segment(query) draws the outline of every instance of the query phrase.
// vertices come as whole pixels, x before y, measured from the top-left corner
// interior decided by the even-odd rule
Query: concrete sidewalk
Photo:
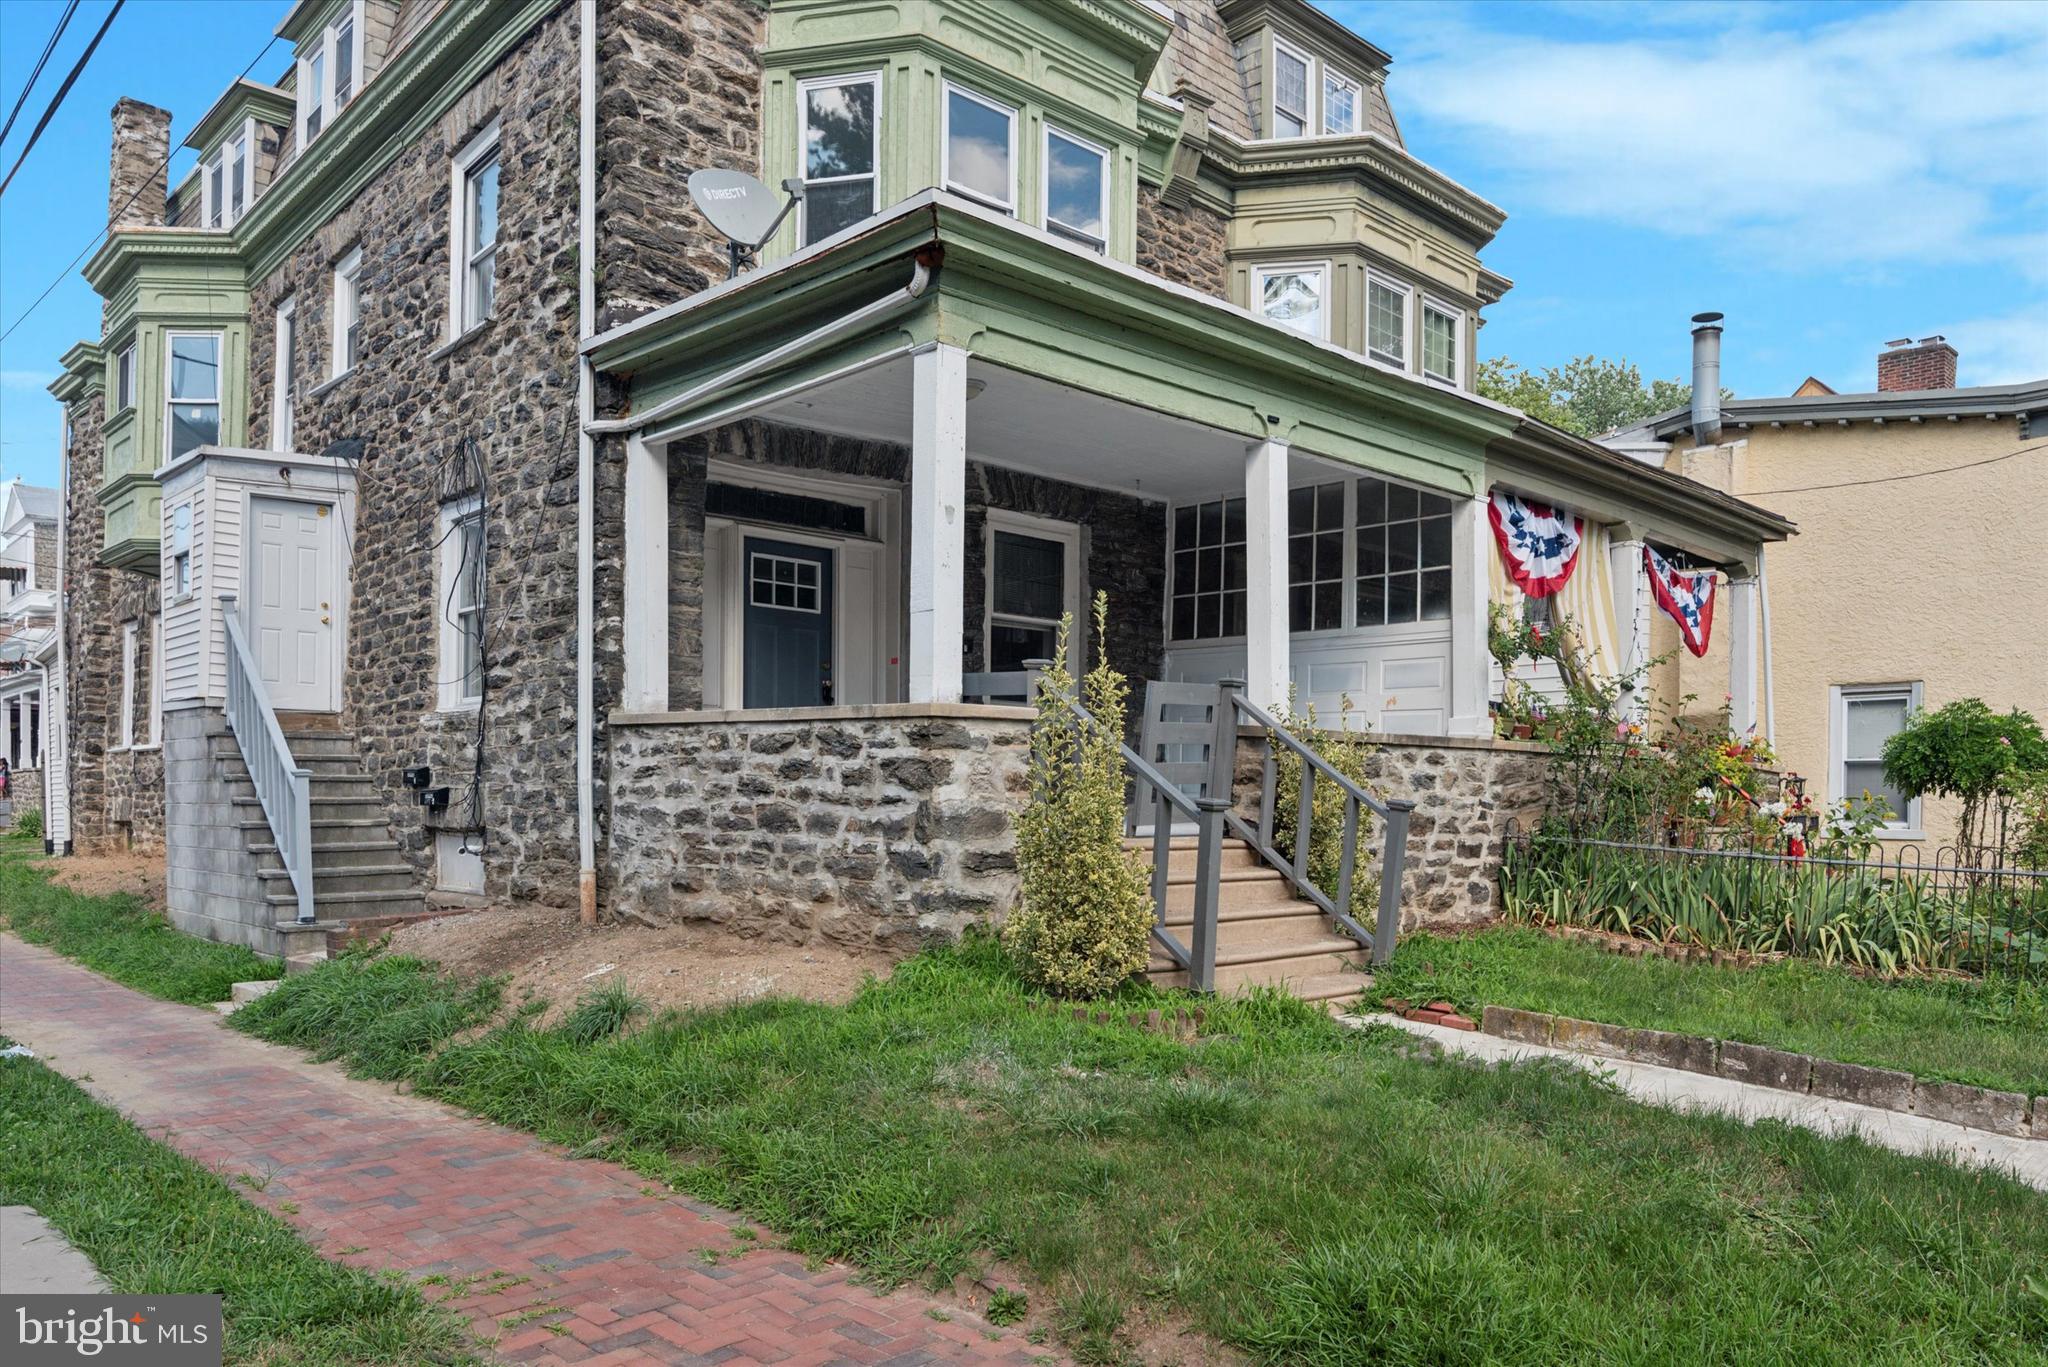
[[[112,1291],[91,1262],[34,1209],[26,1206],[0,1206],[0,1294],[105,1294]]]
[[[1552,1056],[1591,1071],[1608,1074],[1635,1099],[1671,1109],[1722,1112],[1749,1123],[1766,1116],[1829,1135],[1856,1133],[1872,1143],[1906,1154],[1938,1156],[1959,1164],[1997,1169],[2028,1185],[2048,1191],[2048,1141],[2008,1137],[1914,1115],[1649,1064],[1512,1041],[1477,1032],[1452,1030],[1382,1014],[1346,1018],[1354,1022],[1388,1024],[1438,1045],[1451,1053],[1491,1063]]]

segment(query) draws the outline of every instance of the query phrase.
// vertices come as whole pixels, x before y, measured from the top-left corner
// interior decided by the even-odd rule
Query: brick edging
[[[2022,1094],[1921,1079],[1902,1071],[1837,1062],[1751,1044],[1638,1028],[1623,1027],[1489,1004],[1482,1010],[1481,1030],[1507,1040],[1646,1063],[1925,1117],[2007,1136],[2048,1141],[2048,1092],[2030,1101]],[[1407,1013],[1410,1019],[1424,1019],[1428,1013]]]

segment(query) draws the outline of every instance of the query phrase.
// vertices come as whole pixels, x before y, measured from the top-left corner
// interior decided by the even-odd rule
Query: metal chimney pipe
[[[1720,368],[1721,335],[1723,330],[1719,324],[1724,315],[1719,312],[1704,312],[1692,316],[1693,362],[1691,413],[1693,434],[1697,444],[1704,446],[1716,443],[1721,433]]]

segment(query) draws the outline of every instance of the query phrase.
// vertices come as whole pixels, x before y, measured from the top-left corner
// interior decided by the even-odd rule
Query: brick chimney
[[[1937,334],[1915,342],[1907,337],[1888,342],[1878,358],[1878,391],[1952,390],[1956,387],[1957,362],[1958,352]]]
[[[166,169],[170,151],[171,112],[124,96],[113,108],[108,211],[110,229],[163,225],[168,191]]]

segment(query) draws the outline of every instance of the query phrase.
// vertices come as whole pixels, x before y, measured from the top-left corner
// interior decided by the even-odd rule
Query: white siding
[[[221,594],[233,594],[239,601],[243,594],[242,578],[244,525],[247,485],[235,480],[219,479],[211,481],[208,548],[204,581],[208,599],[216,605]],[[207,662],[207,696],[225,702],[227,642],[217,608],[208,610],[205,646]]]
[[[163,702],[170,703],[203,697],[202,670],[204,656],[205,602],[203,587],[205,501],[207,482],[197,471],[167,488],[161,503],[160,556],[160,584],[163,594],[161,625]],[[188,504],[192,507],[190,551],[192,594],[183,600],[175,599],[175,514],[178,507]]]

